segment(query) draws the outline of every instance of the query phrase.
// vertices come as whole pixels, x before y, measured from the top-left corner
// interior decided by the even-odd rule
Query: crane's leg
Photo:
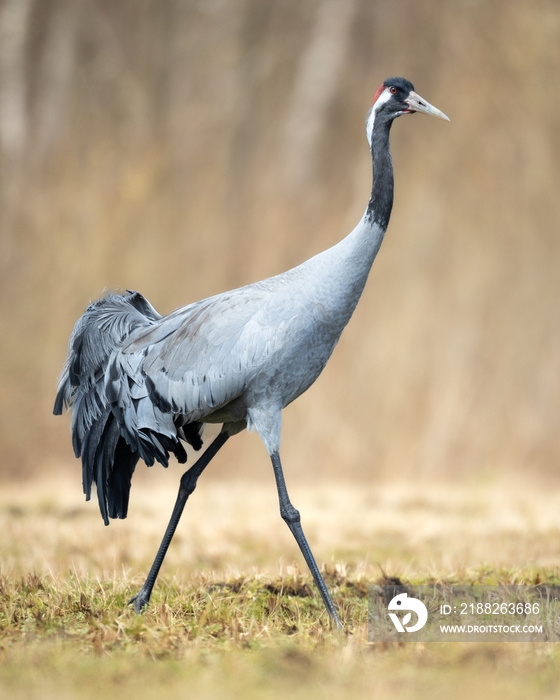
[[[177,499],[168,525],[152,566],[145,582],[138,594],[131,598],[129,604],[134,603],[135,612],[139,613],[148,603],[161,566],[180,519],[186,503],[189,497],[196,487],[198,478],[218,451],[225,443],[230,436],[226,431],[222,431],[214,440],[192,467],[185,472],[181,478]]]
[[[288,525],[298,544],[318,588],[328,613],[335,627],[341,629],[342,625],[328,591],[302,529],[299,511],[293,506],[289,498],[279,454],[277,451],[271,454],[271,458],[275,476],[280,505],[280,512],[283,519]]]

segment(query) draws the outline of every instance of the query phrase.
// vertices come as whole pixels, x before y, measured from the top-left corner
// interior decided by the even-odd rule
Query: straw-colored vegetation
[[[139,698],[193,697],[280,697],[287,692],[296,697],[367,698],[378,692],[383,698],[452,697],[555,697],[560,689],[560,654],[556,644],[433,644],[373,645],[367,642],[367,585],[390,575],[415,583],[438,581],[473,583],[559,583],[560,537],[556,525],[560,497],[543,489],[522,490],[505,485],[472,484],[461,492],[447,487],[433,488],[413,497],[405,484],[360,491],[334,483],[319,489],[295,488],[294,498],[304,513],[306,526],[345,626],[341,635],[331,631],[321,602],[278,513],[273,490],[240,483],[226,485],[209,478],[192,497],[147,613],[137,617],[126,603],[142,583],[174,497],[173,490],[140,479],[129,520],[103,528],[95,503],[85,504],[77,497],[77,485],[62,481],[57,490],[44,483],[40,488],[7,488],[0,497],[0,562],[0,695],[13,698],[116,698],[124,693]]]

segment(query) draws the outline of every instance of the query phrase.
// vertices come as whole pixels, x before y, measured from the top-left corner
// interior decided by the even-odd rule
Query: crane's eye
[[[397,88],[395,86],[391,86],[390,88],[390,92],[393,94],[396,94],[397,92]]]

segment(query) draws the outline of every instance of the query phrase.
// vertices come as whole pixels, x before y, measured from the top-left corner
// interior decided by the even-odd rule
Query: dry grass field
[[[556,644],[470,643],[378,645],[367,642],[367,586],[390,574],[409,582],[525,583],[558,582],[560,571],[559,495],[543,486],[468,482],[461,487],[420,483],[413,494],[409,484],[395,482],[358,488],[339,482],[316,488],[296,484],[292,492],[346,628],[339,634],[330,630],[321,602],[278,511],[273,485],[205,480],[190,501],[147,612],[139,617],[125,604],[143,582],[174,498],[173,475],[153,470],[139,478],[129,518],[104,528],[95,503],[83,503],[78,484],[61,475],[57,482],[3,488],[0,498],[0,696],[15,698],[117,698],[124,694],[138,698],[195,697],[279,698],[288,693],[297,698],[437,698],[556,697],[560,689],[560,650]]]

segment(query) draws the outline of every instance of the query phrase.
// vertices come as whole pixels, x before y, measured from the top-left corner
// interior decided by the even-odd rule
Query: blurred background
[[[314,387],[284,412],[283,453],[288,478],[361,480],[486,478],[519,475],[556,482],[560,451],[560,4],[555,0],[305,0],[0,0],[0,439],[2,479],[30,479],[47,473],[81,475],[70,448],[69,419],[51,416],[56,387],[73,324],[89,302],[108,288],[139,289],[162,314],[198,299],[284,271],[343,238],[360,219],[369,197],[372,170],[363,124],[377,86],[388,76],[409,77],[420,94],[451,117],[449,124],[418,115],[397,121],[391,133],[396,185],[392,222],[362,299],[325,372]],[[212,466],[213,475],[271,476],[259,438],[244,434]]]

